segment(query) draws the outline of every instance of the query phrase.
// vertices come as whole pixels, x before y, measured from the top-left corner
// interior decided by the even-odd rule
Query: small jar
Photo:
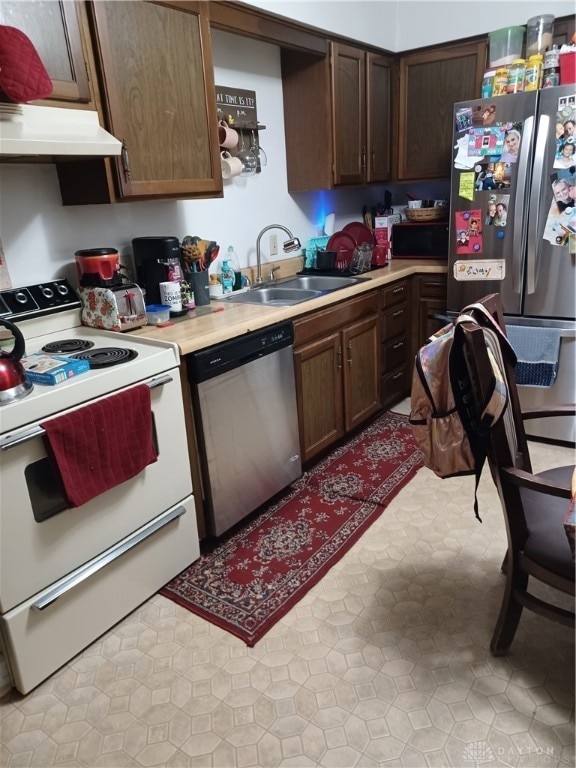
[[[559,54],[558,46],[554,45],[552,49],[548,50],[545,54],[544,60],[542,82],[542,88],[560,86],[560,77]]]
[[[507,94],[513,94],[522,92],[524,88],[525,66],[525,59],[516,59],[512,64],[509,69],[507,85]]]
[[[502,67],[497,69],[494,76],[492,93],[492,97],[507,95],[507,89],[509,70],[507,67]]]
[[[529,57],[526,67],[524,85],[524,91],[533,91],[540,89],[542,77],[542,68],[543,56],[540,54],[536,54]]]
[[[484,73],[483,79],[481,87],[481,98],[491,98],[493,94],[493,83],[496,71],[494,70],[489,70]]]

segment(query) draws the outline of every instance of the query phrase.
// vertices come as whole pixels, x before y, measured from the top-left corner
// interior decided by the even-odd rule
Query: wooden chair
[[[504,357],[496,332],[464,323],[464,350],[477,408],[486,403],[494,385],[489,349],[503,372],[508,389],[509,401],[503,418],[489,429],[487,438],[488,464],[502,504],[507,529],[508,549],[503,568],[506,574],[506,582],[502,604],[490,648],[494,656],[506,654],[512,642],[524,607],[564,625],[574,626],[574,613],[545,601],[529,592],[529,576],[567,594],[574,595],[575,585],[573,556],[563,523],[569,507],[570,487],[574,466],[557,468],[533,474],[523,420],[541,417],[575,415],[576,405],[563,405],[552,408],[540,408],[521,413],[512,362]],[[504,321],[499,294],[493,294],[480,300],[505,332]]]

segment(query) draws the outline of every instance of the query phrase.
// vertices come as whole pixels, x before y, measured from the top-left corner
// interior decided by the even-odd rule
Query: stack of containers
[[[572,40],[574,48],[561,51],[552,43],[555,17],[551,14],[542,14],[529,19],[526,27],[522,26],[509,27],[489,33],[489,69],[485,72],[482,84],[481,97],[488,98],[576,82],[576,40]],[[526,30],[526,58],[522,58],[524,35]]]

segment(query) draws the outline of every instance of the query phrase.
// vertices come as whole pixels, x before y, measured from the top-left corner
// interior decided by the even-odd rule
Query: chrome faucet
[[[286,253],[294,251],[301,248],[300,240],[296,237],[285,227],[282,225],[275,224],[264,227],[257,236],[256,250],[257,266],[256,283],[262,283],[261,253],[260,248],[261,239],[264,233],[272,229],[279,229],[285,232],[290,239],[283,243],[283,251]]]

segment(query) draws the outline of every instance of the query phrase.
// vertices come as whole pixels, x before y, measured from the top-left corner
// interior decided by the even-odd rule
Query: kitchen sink
[[[233,303],[260,304],[271,306],[290,306],[323,295],[322,291],[314,290],[305,290],[294,287],[289,289],[274,287],[255,287],[243,293],[232,294],[226,298],[226,301]]]
[[[353,277],[349,276],[333,276],[311,275],[298,275],[279,280],[278,283],[282,288],[289,288],[329,292],[354,285],[358,283],[363,282],[366,278]]]
[[[232,294],[225,299],[232,303],[259,304],[277,306],[289,306],[318,297],[330,292],[354,285],[365,280],[365,278],[342,276],[297,275],[282,279],[273,285],[255,286],[243,293]]]

